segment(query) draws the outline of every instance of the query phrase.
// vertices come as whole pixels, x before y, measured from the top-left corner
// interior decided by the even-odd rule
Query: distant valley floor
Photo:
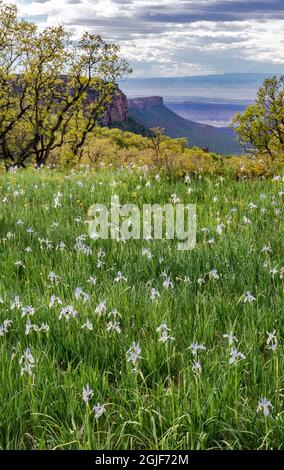
[[[178,115],[185,119],[204,124],[207,124],[216,127],[228,127],[231,121],[237,112],[243,112],[249,103],[240,103],[231,102],[233,103],[219,101],[217,102],[210,100],[194,101],[174,100],[169,100],[165,99],[164,104],[170,109]]]

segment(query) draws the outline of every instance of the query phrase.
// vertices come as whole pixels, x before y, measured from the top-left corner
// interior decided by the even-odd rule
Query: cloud
[[[201,2],[189,1],[173,2],[159,6],[155,5],[149,6],[148,10],[141,13],[141,19],[152,22],[181,23],[191,23],[197,21],[246,21],[251,18],[263,20],[284,18],[283,0],[261,1],[236,1],[224,0],[226,1],[210,0],[212,1]]]
[[[102,34],[105,38],[120,42],[123,55],[129,60],[137,75],[156,76],[216,73],[227,71],[261,71],[282,72],[284,63],[284,17],[283,0],[146,0],[99,0],[95,2],[91,0],[17,0],[21,15],[38,23],[40,27],[62,23],[77,37],[86,29]]]

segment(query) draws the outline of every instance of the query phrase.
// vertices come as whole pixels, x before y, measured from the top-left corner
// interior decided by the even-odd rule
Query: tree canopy
[[[255,103],[247,108],[243,114],[238,113],[232,123],[235,130],[238,133],[240,141],[246,150],[268,155],[271,159],[279,158],[284,159],[284,76],[278,77],[275,76],[269,79],[266,79],[258,91]]]
[[[13,165],[24,166],[27,159],[33,157],[37,165],[45,164],[54,148],[63,147],[70,157],[79,157],[87,136],[103,117],[106,109],[112,102],[118,91],[117,81],[130,71],[126,62],[120,56],[117,44],[107,42],[99,35],[94,35],[87,32],[75,42],[63,26],[45,28],[41,32],[34,23],[18,19],[17,6],[0,2],[0,159],[3,159],[7,167]]]

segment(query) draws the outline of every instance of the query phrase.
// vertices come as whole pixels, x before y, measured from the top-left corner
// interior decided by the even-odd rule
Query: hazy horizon
[[[120,81],[120,87],[125,94],[130,98],[152,96],[162,96],[165,101],[194,101],[232,103],[239,103],[248,104],[254,101],[258,89],[262,84],[264,79],[272,75],[271,73],[252,74],[246,73],[225,73],[223,74],[204,75],[198,76],[172,77],[156,77],[140,78],[130,77],[126,80]]]

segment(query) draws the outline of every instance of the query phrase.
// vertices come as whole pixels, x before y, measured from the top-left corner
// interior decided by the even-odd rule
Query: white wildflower
[[[193,363],[192,369],[194,373],[196,376],[200,376],[202,372],[202,367],[200,361],[198,361],[194,360]]]
[[[92,277],[92,275],[88,280],[87,282],[94,286],[95,286],[97,282],[97,278],[96,277]]]
[[[191,351],[194,356],[196,356],[198,352],[198,350],[206,350],[206,346],[205,348],[204,344],[200,344],[197,342],[192,342],[190,346]]]
[[[91,400],[94,394],[93,388],[92,390],[89,385],[88,383],[85,388],[84,385],[82,389],[82,394],[83,400],[86,404]]]
[[[58,297],[54,295],[52,295],[50,299],[49,308],[51,308],[56,304],[60,304],[60,305],[62,304],[62,300]]]
[[[13,302],[12,301],[10,309],[12,310],[16,309],[20,309],[22,306],[22,304],[18,295],[16,295]]]
[[[173,289],[174,286],[172,280],[171,282],[171,278],[168,276],[166,276],[165,281],[163,283],[163,287],[166,289]]]
[[[107,331],[114,331],[118,333],[119,335],[121,332],[120,322],[116,321],[117,320],[112,320],[107,323]]]
[[[19,364],[22,366],[21,371],[21,375],[25,374],[26,372],[28,375],[32,375],[32,370],[35,365],[35,361],[32,355],[30,348],[26,348],[26,349],[20,359]]]
[[[151,288],[150,294],[151,300],[157,300],[155,299],[160,298],[160,294],[155,288]]]
[[[217,269],[212,269],[208,274],[209,278],[212,279],[218,280],[220,278],[220,274],[219,276]]]
[[[92,322],[88,319],[86,319],[86,321],[81,327],[81,329],[86,329],[90,331],[94,330],[93,329],[93,325]]]
[[[107,309],[106,305],[106,301],[103,301],[99,303],[95,309],[95,313],[99,315],[100,316],[104,313],[106,313]]]
[[[273,407],[270,401],[266,398],[261,398],[259,401],[258,405],[257,412],[262,411],[264,416],[266,417],[270,415],[270,408],[273,409]]]
[[[167,343],[175,339],[174,337],[169,335],[168,332],[170,331],[165,322],[163,322],[157,327],[156,331],[160,333],[161,337],[160,335],[159,341],[164,342],[162,343]]]
[[[114,280],[114,282],[118,282],[123,281],[127,282],[127,278],[125,277],[121,271],[120,271],[118,272],[117,273],[117,274]]]
[[[256,301],[256,297],[253,296],[250,291],[247,291],[244,295],[244,303],[248,302],[250,303]]]
[[[238,349],[232,348],[230,352],[230,356],[231,356],[229,360],[229,364],[233,364],[237,362],[238,360],[242,360],[246,359],[246,356],[242,353],[237,350]]]
[[[139,345],[139,344],[134,341],[133,341],[132,345],[126,353],[127,359],[127,361],[132,363],[135,366],[138,361],[138,360],[142,358],[140,354],[141,353],[141,349]]]
[[[29,316],[33,316],[35,313],[35,308],[31,307],[33,306],[28,306],[26,307],[22,307],[22,315],[21,315],[22,317]]]
[[[0,336],[3,336],[8,333],[8,331],[10,327],[13,322],[12,320],[7,319],[1,324],[0,325]]]
[[[235,342],[237,342],[238,341],[236,337],[237,336],[233,336],[233,332],[232,331],[228,334],[223,334],[223,338],[227,338],[230,346]]]
[[[105,407],[99,403],[93,407],[92,411],[97,419],[101,417],[105,412]]]
[[[267,348],[273,351],[276,351],[278,344],[278,342],[276,334],[276,330],[275,330],[271,333],[267,332],[268,337],[266,342],[267,346]]]
[[[61,310],[59,317],[59,321],[60,320],[64,317],[68,322],[70,319],[71,318],[75,318],[78,314],[78,313],[72,305],[68,305],[67,307],[63,307]]]

